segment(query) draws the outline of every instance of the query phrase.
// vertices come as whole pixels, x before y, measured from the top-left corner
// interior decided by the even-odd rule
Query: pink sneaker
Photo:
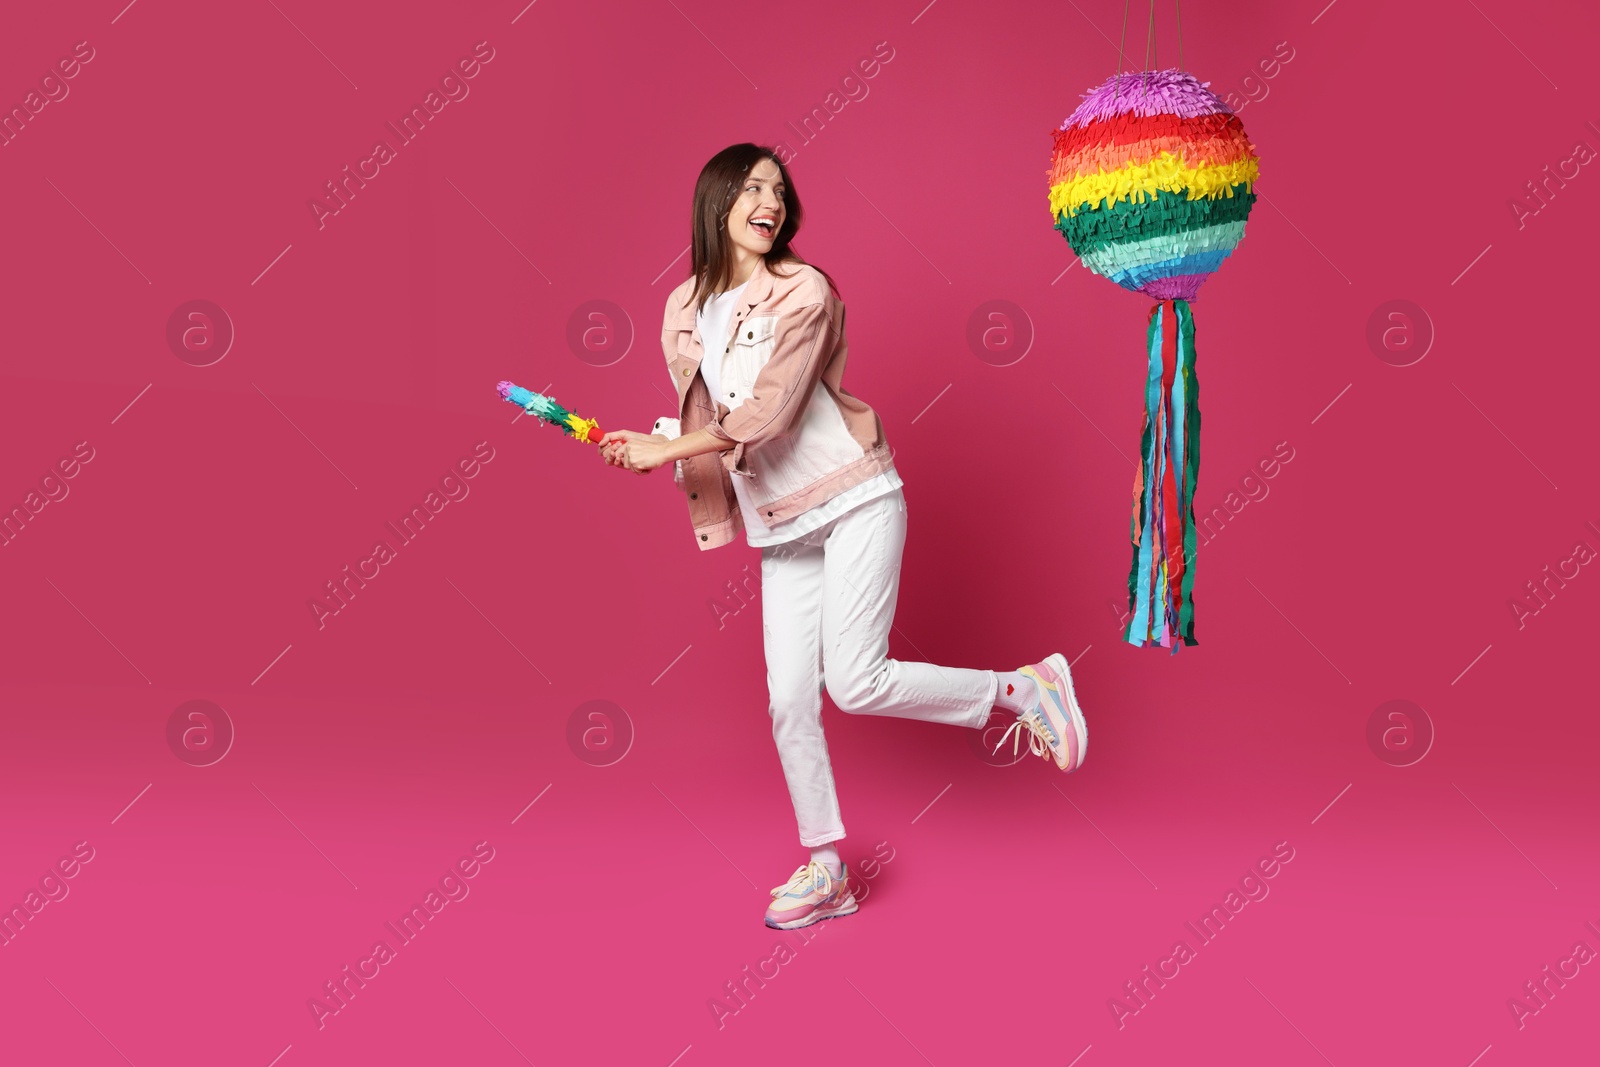
[[[1013,737],[1014,754],[1021,737],[1026,730],[1031,753],[1053,759],[1059,769],[1070,773],[1081,766],[1086,755],[1087,739],[1086,721],[1076,702],[1067,661],[1061,653],[1055,653],[1039,663],[1018,667],[1020,673],[1033,677],[1040,691],[1040,701],[1035,707],[1022,713],[1002,737],[994,750],[997,752],[1007,736]]]
[[[841,861],[841,874],[836,880],[823,862],[812,861],[799,867],[788,882],[771,890],[774,899],[765,916],[765,925],[775,929],[796,929],[827,918],[851,914],[857,910],[858,904],[848,885],[850,874],[848,866]]]

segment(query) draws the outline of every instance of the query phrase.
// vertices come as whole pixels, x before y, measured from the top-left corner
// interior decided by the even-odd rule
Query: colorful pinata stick
[[[1147,332],[1148,368],[1141,459],[1134,485],[1130,536],[1133,558],[1128,580],[1130,617],[1125,637],[1133,645],[1159,644],[1175,653],[1181,643],[1195,645],[1193,596],[1196,544],[1194,497],[1198,474],[1200,418],[1191,304],[1202,284],[1238,246],[1254,201],[1260,161],[1241,123],[1226,103],[1188,72],[1172,69],[1119,74],[1093,89],[1054,133],[1048,201],[1055,225],[1088,270],[1153,299]]]
[[[598,444],[604,436],[595,419],[586,419],[565,409],[551,396],[546,396],[515,385],[508,381],[501,381],[497,387],[498,394],[506,401],[515,404],[543,421],[557,426],[568,436]]]

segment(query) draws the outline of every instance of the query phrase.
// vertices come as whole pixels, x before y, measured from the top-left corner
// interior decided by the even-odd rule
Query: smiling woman
[[[680,474],[696,546],[705,551],[732,543],[742,529],[748,544],[761,549],[761,611],[771,727],[794,808],[800,843],[811,855],[766,901],[765,926],[789,931],[858,910],[860,879],[835,846],[845,835],[821,719],[824,692],[841,711],[985,728],[997,706],[1010,725],[1003,736],[1071,772],[1083,763],[1087,726],[1074,696],[1067,661],[1060,651],[1006,672],[888,658],[908,515],[902,481],[876,411],[842,386],[848,353],[844,305],[831,278],[792,249],[803,215],[791,175],[771,146],[741,142],[719,152],[701,169],[691,209],[692,273],[668,295],[662,323],[663,356],[677,395],[677,416],[658,418],[654,435],[614,429],[600,438],[603,461],[642,473],[670,464]]]
[[[758,257],[774,267],[786,261],[804,262],[788,247],[803,223],[804,211],[786,168],[772,155],[753,145],[735,145],[714,156],[702,170],[696,182],[691,217],[692,255],[694,260],[696,311],[703,309],[713,294],[726,293],[733,284],[747,282],[751,263]],[[818,268],[811,267],[828,280],[829,287],[838,292],[832,278]]]

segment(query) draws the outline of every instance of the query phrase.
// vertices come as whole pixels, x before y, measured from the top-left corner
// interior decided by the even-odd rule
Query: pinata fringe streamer
[[[1200,420],[1192,312],[1186,299],[1162,300],[1151,308],[1147,333],[1149,368],[1140,464],[1134,481],[1130,537],[1134,554],[1128,580],[1130,617],[1126,641],[1139,647],[1154,642],[1176,653],[1180,642],[1195,646],[1192,592],[1196,546],[1193,500],[1198,477]]]

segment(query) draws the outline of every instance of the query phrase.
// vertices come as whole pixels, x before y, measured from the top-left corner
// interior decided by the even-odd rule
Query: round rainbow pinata
[[[1179,641],[1193,646],[1194,494],[1198,473],[1200,416],[1194,366],[1194,326],[1190,305],[1200,286],[1240,242],[1255,196],[1259,161],[1238,117],[1192,73],[1173,69],[1118,74],[1092,90],[1056,131],[1049,176],[1050,209],[1057,228],[1088,270],[1154,299],[1147,331],[1148,377],[1140,465],[1134,484],[1127,640],[1135,646],[1153,642],[1177,651]]]

